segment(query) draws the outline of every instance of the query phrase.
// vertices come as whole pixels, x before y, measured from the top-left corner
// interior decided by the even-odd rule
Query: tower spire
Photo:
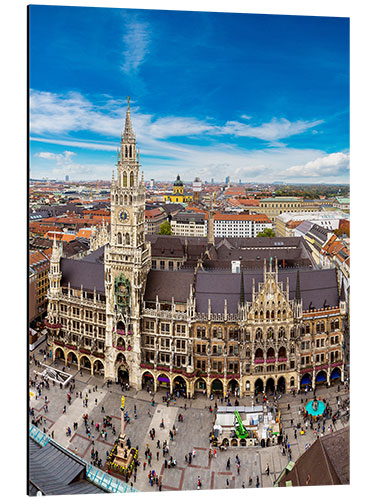
[[[243,270],[241,267],[241,275],[240,292],[240,302],[242,306],[245,304],[245,298],[244,283],[244,279]]]
[[[345,294],[344,279],[342,278],[340,293],[340,301],[346,302],[345,301]]]
[[[133,142],[135,142],[135,135],[132,128],[131,118],[130,111],[130,99],[128,95],[127,100],[127,109],[125,123],[123,136],[126,143]]]
[[[295,299],[298,301],[302,300],[301,299],[300,282],[300,277],[299,270],[297,270],[296,285]]]

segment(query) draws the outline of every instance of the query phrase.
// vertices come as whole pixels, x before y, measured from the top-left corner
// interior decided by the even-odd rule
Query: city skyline
[[[236,14],[42,6],[30,6],[30,177],[63,179],[67,174],[71,180],[110,180],[116,159],[116,152],[120,139],[118,131],[123,129],[127,95],[130,95],[133,121],[141,156],[141,163],[147,179],[172,180],[178,172],[187,182],[197,175],[204,181],[223,179],[229,174],[234,183],[239,177],[243,183],[349,183],[349,21],[345,18]],[[235,29],[236,38],[230,38]]]

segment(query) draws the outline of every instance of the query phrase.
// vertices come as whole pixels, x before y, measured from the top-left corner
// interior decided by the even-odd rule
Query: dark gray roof
[[[81,288],[81,284],[84,290],[92,290],[96,289],[97,292],[105,293],[104,278],[104,264],[99,262],[92,262],[84,260],[79,260],[63,258],[61,260],[61,267],[62,277],[61,284],[66,287],[70,281],[71,288]]]
[[[212,271],[198,271],[196,283],[196,300],[197,312],[207,312],[208,308],[208,299],[211,298],[211,312],[224,312],[224,299],[227,299],[228,313],[236,313],[238,309],[238,303],[240,299],[240,274],[233,273],[222,270],[216,270]],[[338,289],[335,269],[322,270],[304,269],[300,269],[300,281],[303,310],[307,310],[311,307],[320,308],[324,306],[338,306]],[[247,270],[245,268],[244,273],[245,301],[251,301],[252,281],[254,277],[256,290],[258,289],[258,282],[263,282],[263,273],[261,269]],[[296,287],[297,269],[289,269],[287,270],[279,270],[278,280],[283,282],[285,291],[287,278],[289,278],[289,295],[290,299],[294,299]]]
[[[185,271],[165,271],[151,270],[148,274],[144,299],[153,303],[158,295],[159,301],[164,301],[171,302],[172,296],[176,302],[186,302],[190,291],[190,285],[193,284],[194,274],[193,272]]]
[[[96,250],[90,253],[81,259],[83,261],[88,262],[92,262],[103,263],[104,261],[104,245]]]
[[[327,239],[327,237],[330,231],[321,226],[317,225],[318,224],[313,224],[313,225],[309,231],[308,231],[307,235],[311,235],[319,240],[319,242],[324,243]]]
[[[64,256],[68,257],[79,254],[79,253],[86,252],[89,250],[89,243],[87,239],[79,238],[74,239],[68,242],[63,242],[63,252]]]
[[[86,463],[77,457],[72,455],[55,443],[50,441],[45,447],[40,447],[29,438],[29,470],[30,494],[36,494],[36,489],[40,490],[46,495],[73,494],[81,494],[104,493],[102,490],[85,479],[85,475]]]
[[[201,213],[189,212],[185,212],[185,211],[177,214],[172,218],[177,222],[188,222],[193,221],[197,222],[204,223],[205,219],[205,214]]]
[[[302,233],[305,234],[310,230],[313,225],[313,223],[309,221],[304,221],[296,227],[295,230],[297,230]]]

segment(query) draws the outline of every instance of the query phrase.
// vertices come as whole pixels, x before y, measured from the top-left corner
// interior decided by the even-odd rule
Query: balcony
[[[255,358],[254,361],[255,364],[260,364],[264,363],[264,358]]]
[[[46,319],[45,322],[44,321],[46,327],[49,328],[53,329],[57,329],[62,327],[62,324],[60,323],[49,323]]]
[[[278,360],[278,362],[287,362],[288,360],[288,358],[286,357],[279,357]]]
[[[70,344],[66,344],[65,347],[72,350],[76,351],[77,350],[77,346],[75,345]]]
[[[79,351],[81,353],[90,355],[91,353],[91,349],[86,347],[87,348],[80,348]]]
[[[331,368],[333,368],[337,366],[339,366],[343,364],[343,362],[344,361],[340,360],[338,361],[337,361],[333,363],[331,363]]]
[[[274,363],[276,362],[276,358],[274,357],[270,358],[267,358],[266,363]]]
[[[126,350],[125,346],[115,345],[112,346],[115,347],[117,350],[124,351]]]

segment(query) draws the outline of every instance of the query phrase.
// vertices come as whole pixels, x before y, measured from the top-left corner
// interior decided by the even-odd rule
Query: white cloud
[[[228,121],[224,127],[219,127],[216,133],[225,134],[229,134],[241,137],[250,137],[260,139],[266,141],[275,141],[305,132],[305,131],[322,123],[322,120],[311,121],[313,122],[299,120],[295,122],[291,122],[284,118],[279,119],[273,118],[270,122],[255,126],[234,121]]]
[[[254,126],[250,123],[229,121],[222,125],[216,124],[213,118],[201,120],[194,117],[168,116],[157,118],[151,114],[142,113],[136,104],[132,104],[132,120],[147,178],[169,179],[174,177],[177,168],[185,179],[192,179],[195,175],[205,179],[222,178],[229,174],[244,181],[257,181],[313,179],[332,176],[331,181],[341,176],[340,180],[347,178],[349,161],[347,153],[335,153],[330,155],[320,150],[291,148],[282,143],[281,139],[302,133],[323,122],[319,120],[291,122],[283,118],[275,118],[268,122]],[[31,90],[30,117],[31,140],[45,143],[90,150],[100,150],[114,152],[119,145],[120,134],[123,129],[126,106],[125,100],[116,100],[109,96],[96,96],[95,104],[79,93],[56,94]],[[100,168],[92,165],[86,169],[82,154],[76,163],[65,152],[63,156],[48,152],[40,153],[40,158],[56,160],[56,167],[63,166],[99,178],[99,174],[87,171]],[[243,137],[253,137],[264,141],[273,148],[246,149],[225,140],[228,135]],[[187,138],[208,139],[205,143],[184,144],[179,138]],[[113,164],[110,160],[106,169],[101,170],[103,178],[110,178]],[[106,139],[113,137],[113,144],[110,140],[99,141],[98,136]],[[93,140],[87,140],[87,133],[93,134]]]
[[[347,175],[349,173],[350,153],[338,152],[322,156],[301,165],[295,165],[288,168],[283,172],[283,176],[289,178],[303,177],[314,178],[323,178]]]
[[[32,134],[58,134],[80,131],[88,131],[107,136],[119,137],[120,133],[123,128],[125,113],[125,101],[114,100],[108,96],[105,102],[100,105],[95,105],[79,93],[57,94],[32,90],[30,94],[30,130]],[[137,132],[138,139],[148,142],[155,139],[166,139],[170,137],[207,136],[232,135],[238,137],[256,138],[279,145],[275,141],[302,133],[320,124],[323,120],[307,121],[299,120],[293,123],[284,118],[279,119],[275,118],[268,122],[256,126],[236,121],[228,121],[222,126],[192,117],[168,116],[155,119],[153,115],[141,113],[137,108],[132,108],[133,127]]]
[[[150,28],[148,24],[139,22],[134,22],[126,26],[126,33],[124,36],[124,40],[126,48],[124,52],[124,61],[122,67],[124,72],[131,75],[138,70],[139,66],[141,65],[149,51],[150,35]]]
[[[62,153],[58,154],[51,152],[44,152],[36,153],[35,156],[43,159],[50,160],[55,160],[58,165],[64,165],[71,164],[72,162],[72,157],[77,155],[75,154],[77,153],[70,151],[65,151]]]
[[[44,152],[37,153],[33,156],[55,162],[54,166],[49,171],[49,177],[60,179],[67,175],[69,175],[72,180],[85,179],[89,179],[108,178],[110,170],[108,165],[88,164],[77,163],[72,160],[77,154],[69,150],[62,153]],[[42,177],[45,176],[45,171],[39,168],[40,172],[37,167],[33,172],[32,176],[38,176]]]
[[[90,141],[61,140],[57,139],[52,139],[42,138],[31,136],[30,141],[59,145],[87,149],[109,151],[115,151],[119,146],[118,142],[110,143],[102,143]]]

